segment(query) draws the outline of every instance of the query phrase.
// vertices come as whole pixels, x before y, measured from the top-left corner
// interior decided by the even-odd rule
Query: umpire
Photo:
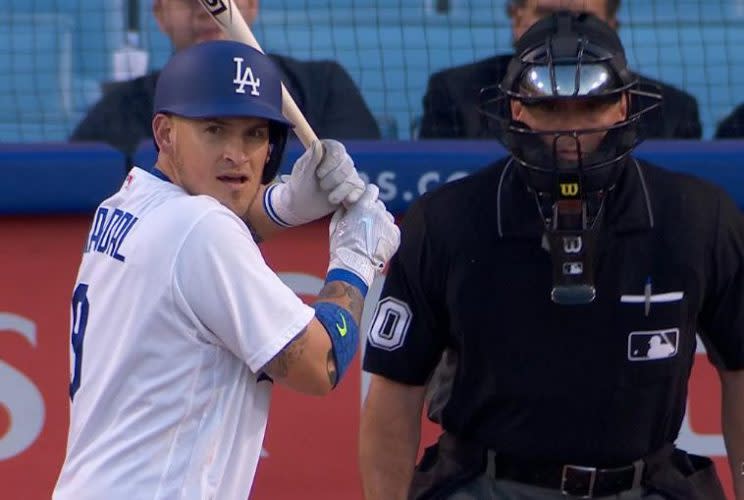
[[[699,332],[721,377],[723,429],[738,500],[744,497],[744,218],[725,192],[700,180],[657,168],[630,155],[641,139],[635,129],[640,116],[659,102],[631,114],[633,100],[648,96],[628,69],[623,46],[612,28],[590,15],[559,12],[535,24],[516,44],[517,51],[501,84],[484,93],[484,110],[501,126],[501,139],[511,156],[469,177],[423,196],[410,208],[369,333],[364,368],[373,374],[361,420],[360,463],[366,499],[547,499],[586,498],[712,500],[725,498],[711,461],[674,447],[685,411],[688,382]],[[429,448],[414,471],[426,386],[445,351],[453,371],[435,391],[436,416],[444,431],[437,444]]]

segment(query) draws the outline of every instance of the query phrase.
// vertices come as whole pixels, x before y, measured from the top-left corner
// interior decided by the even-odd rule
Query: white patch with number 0
[[[399,348],[403,345],[412,315],[410,307],[404,302],[398,299],[391,297],[387,297],[379,302],[375,311],[369,332],[368,339],[370,344],[375,347],[386,350],[391,351]]]

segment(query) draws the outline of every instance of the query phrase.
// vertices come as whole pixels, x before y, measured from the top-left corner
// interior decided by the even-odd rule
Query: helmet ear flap
[[[270,122],[269,127],[269,151],[263,173],[261,182],[265,185],[271,183],[275,178],[280,167],[288,135],[289,130],[287,126],[274,122]]]

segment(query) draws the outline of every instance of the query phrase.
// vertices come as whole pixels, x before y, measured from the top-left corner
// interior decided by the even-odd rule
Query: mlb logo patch
[[[644,361],[667,358],[675,356],[678,350],[679,332],[678,328],[650,331],[641,331],[631,332],[628,337],[628,359],[631,361]]]

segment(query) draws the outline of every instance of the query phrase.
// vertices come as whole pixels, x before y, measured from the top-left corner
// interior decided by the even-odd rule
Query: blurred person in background
[[[744,104],[741,104],[730,113],[730,114],[719,123],[715,135],[715,139],[723,139],[740,138],[744,137]]]
[[[435,73],[430,77],[423,101],[424,111],[419,136],[423,138],[485,138],[494,137],[496,132],[484,115],[478,112],[479,94],[482,88],[490,86],[502,80],[513,54],[502,54],[468,64],[448,69]],[[666,139],[699,139],[702,134],[697,102],[693,96],[668,84],[639,75],[641,84],[645,87],[652,87],[663,96],[664,105],[644,115],[641,123],[643,135],[647,138]],[[559,9],[592,13],[617,30],[619,26],[617,15],[621,0],[508,0],[507,13],[511,21],[513,40],[519,39],[523,33],[537,21]],[[639,99],[637,103],[639,109],[648,104],[647,99]]]
[[[269,54],[283,75],[282,80],[311,126],[319,137],[332,137],[336,139],[376,139],[380,137],[379,128],[355,83],[341,65],[334,61],[300,61],[286,56]],[[71,141],[96,141],[108,143],[128,155],[132,155],[143,140],[153,137],[151,121],[154,93],[160,70],[155,70],[141,77],[114,85],[89,111],[70,137]],[[174,53],[201,42],[224,39],[226,36],[197,0],[152,0],[152,10],[160,29],[171,41]],[[248,25],[252,25],[258,16],[259,0],[234,0]]]

